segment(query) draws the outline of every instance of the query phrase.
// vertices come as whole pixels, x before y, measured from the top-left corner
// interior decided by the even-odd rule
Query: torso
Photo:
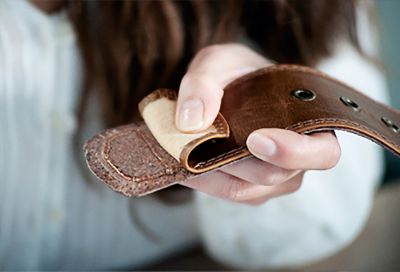
[[[197,235],[194,224],[194,213],[192,205],[176,207],[167,207],[151,198],[130,200],[111,191],[96,180],[85,181],[75,160],[72,138],[77,127],[74,112],[79,93],[82,71],[74,33],[64,13],[59,13],[47,16],[25,1],[6,0],[0,2],[0,206],[0,269],[92,269],[133,268],[195,242]],[[133,224],[129,205],[135,208],[144,225],[160,238],[159,242],[151,241]],[[86,138],[101,129],[100,121],[93,101],[85,134]]]

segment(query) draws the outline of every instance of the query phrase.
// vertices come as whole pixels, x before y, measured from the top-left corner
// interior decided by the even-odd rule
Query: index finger
[[[176,124],[179,130],[190,132],[194,132],[206,129],[212,124],[218,113],[223,95],[223,88],[232,80],[245,74],[267,65],[267,60],[244,46],[232,44],[216,45],[204,48],[196,55],[181,82],[177,104],[176,119]]]

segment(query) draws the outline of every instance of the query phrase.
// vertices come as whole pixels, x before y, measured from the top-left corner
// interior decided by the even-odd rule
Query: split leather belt
[[[373,100],[343,83],[311,68],[294,65],[275,65],[255,71],[236,80],[225,87],[220,112],[211,127],[200,133],[183,133],[176,129],[174,122],[177,92],[167,89],[159,89],[150,94],[140,102],[139,109],[144,121],[110,129],[96,135],[85,144],[84,149],[88,166],[97,177],[114,190],[128,196],[142,196],[182,181],[189,179],[250,156],[245,144],[249,133],[261,128],[281,128],[305,134],[321,131],[344,130],[367,138],[400,155],[400,112]]]

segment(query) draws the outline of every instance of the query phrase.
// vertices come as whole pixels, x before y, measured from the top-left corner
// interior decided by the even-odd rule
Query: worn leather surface
[[[141,114],[147,126],[159,144],[172,156],[190,171],[196,173],[201,173],[213,169],[214,163],[209,169],[203,168],[196,168],[189,164],[189,158],[197,147],[198,150],[200,144],[207,142],[211,139],[229,138],[229,125],[220,113],[218,115],[211,126],[205,130],[193,133],[181,133],[177,128],[175,124],[176,100],[176,93],[174,90],[160,89],[155,91],[143,99],[139,106]]]
[[[85,144],[85,156],[89,167],[97,177],[114,190],[128,196],[138,196],[147,194],[186,179],[192,174],[185,169],[181,164],[165,151],[157,142],[145,124],[143,123],[135,123],[114,129],[110,129],[96,135]]]
[[[114,190],[128,196],[141,196],[222,166],[250,156],[245,144],[248,135],[253,131],[260,128],[279,128],[292,130],[302,134],[337,129],[348,131],[370,139],[399,155],[400,151],[400,132],[397,126],[400,122],[400,112],[377,102],[344,84],[311,68],[293,65],[276,65],[253,72],[238,79],[225,87],[220,113],[223,117],[229,131],[222,139],[220,134],[216,140],[212,137],[195,139],[185,145],[182,150],[179,162],[161,147],[145,123],[136,123],[108,130],[95,136],[86,143],[84,149],[89,168],[98,177]],[[147,104],[153,100],[161,98],[160,93],[167,94],[168,99],[177,99],[173,91],[157,91],[144,99],[140,107],[141,113]],[[300,93],[315,94],[315,97],[306,96],[296,97],[293,92],[300,89]]]

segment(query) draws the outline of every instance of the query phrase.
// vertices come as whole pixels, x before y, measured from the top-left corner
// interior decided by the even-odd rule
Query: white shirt
[[[368,141],[347,133],[337,133],[342,149],[342,157],[337,167],[328,171],[308,171],[299,192],[272,200],[258,207],[248,207],[197,193],[195,204],[176,207],[163,206],[151,197],[130,200],[113,192],[99,182],[86,183],[75,165],[71,141],[76,125],[74,114],[81,78],[81,68],[75,36],[64,13],[49,16],[42,13],[28,2],[21,0],[1,0],[0,5],[0,269],[105,269],[134,268],[191,244],[198,238],[198,228],[206,246],[215,257],[229,264],[245,268],[256,268],[303,264],[332,254],[352,241],[360,231],[369,213],[375,189],[382,172],[382,156],[380,148]],[[339,43],[335,56],[322,62],[318,68],[382,101],[386,99],[385,82],[380,72],[349,46]],[[129,210],[130,205],[134,206],[144,224],[162,238],[160,242],[149,241],[132,222]],[[92,101],[86,136],[92,135],[101,129],[95,103]]]
[[[193,243],[197,236],[193,206],[169,207],[160,204],[151,197],[130,200],[112,191],[97,180],[85,182],[74,161],[72,139],[76,124],[74,114],[75,106],[78,96],[82,71],[75,36],[65,13],[47,16],[27,1],[1,0],[0,5],[0,269],[104,269],[133,268],[171,253]],[[143,224],[161,238],[160,242],[151,241],[133,224],[129,208],[130,204],[135,207]],[[99,116],[89,116],[86,138],[100,130]]]

